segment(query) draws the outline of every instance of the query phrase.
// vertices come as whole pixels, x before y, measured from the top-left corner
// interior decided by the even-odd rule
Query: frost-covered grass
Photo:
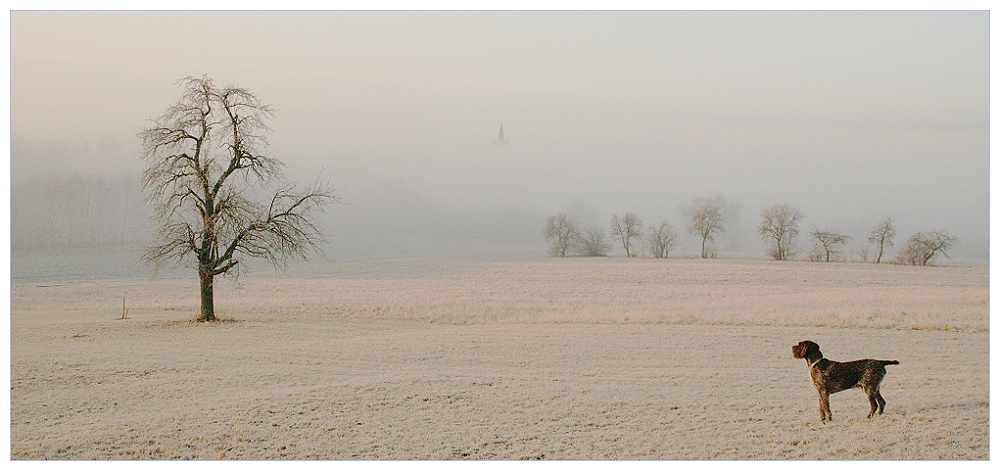
[[[189,322],[198,306],[195,280],[117,281],[13,284],[11,288],[11,452],[14,459],[65,458],[600,459],[981,459],[989,458],[988,270],[984,267],[907,267],[887,265],[723,260],[535,259],[510,262],[445,259],[355,263],[244,276],[239,283],[217,282],[217,307],[229,321],[206,325]],[[897,358],[883,383],[886,415],[868,421],[866,399],[857,389],[832,396],[833,424],[819,424],[816,393],[808,381],[805,362],[791,358],[790,346],[806,338],[817,341],[830,359]],[[118,320],[125,291],[130,309],[129,320]]]

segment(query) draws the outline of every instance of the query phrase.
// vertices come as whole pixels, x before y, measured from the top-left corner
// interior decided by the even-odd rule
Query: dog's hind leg
[[[876,413],[879,409],[880,404],[878,400],[879,396],[879,393],[877,389],[872,390],[865,388],[864,390],[870,402],[870,412],[867,417],[872,418]]]
[[[882,396],[881,395],[879,390],[876,390],[875,397],[878,402],[878,414],[880,415],[883,413],[886,402]]]

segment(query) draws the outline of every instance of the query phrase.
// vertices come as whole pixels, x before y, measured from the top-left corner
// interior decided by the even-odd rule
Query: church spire
[[[498,135],[495,141],[496,144],[505,144],[508,142],[507,141],[504,136],[503,125],[502,121],[501,123]]]

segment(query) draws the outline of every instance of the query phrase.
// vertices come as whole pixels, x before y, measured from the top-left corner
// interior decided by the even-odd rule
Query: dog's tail
[[[879,360],[879,361],[883,366],[888,365],[898,365],[899,363],[899,361],[895,360]]]

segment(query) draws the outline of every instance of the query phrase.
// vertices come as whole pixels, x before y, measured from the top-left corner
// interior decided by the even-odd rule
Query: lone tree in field
[[[658,259],[663,258],[668,258],[670,251],[678,244],[678,236],[671,225],[666,220],[657,226],[648,228],[647,233],[647,242],[653,257]]]
[[[784,204],[777,204],[762,211],[762,220],[758,228],[758,232],[764,240],[770,240],[773,244],[770,254],[774,260],[787,260],[792,254],[791,248],[798,233],[798,222],[803,217],[801,212]]]
[[[621,217],[614,215],[612,220],[611,229],[612,235],[622,243],[626,253],[626,257],[634,257],[632,249],[631,241],[641,235],[643,225],[640,219],[633,213],[626,213]]]
[[[946,252],[958,242],[958,239],[950,235],[944,231],[935,231],[931,232],[918,232],[914,234],[907,240],[906,244],[898,255],[899,262],[905,264],[926,266],[938,252],[948,257]]]
[[[879,250],[876,263],[880,263],[882,257],[886,246],[893,247],[893,240],[896,234],[896,230],[893,223],[894,222],[892,218],[887,216],[883,221],[873,228],[869,235],[868,239],[869,243],[878,244]]]
[[[605,232],[598,228],[592,228],[585,231],[577,240],[577,250],[580,255],[587,257],[602,257],[607,256],[610,250],[610,245],[605,238]]]
[[[270,129],[264,124],[273,111],[248,90],[230,86],[218,87],[208,78],[189,77],[178,81],[185,88],[181,98],[154,121],[155,125],[140,132],[146,166],[143,176],[143,186],[147,201],[154,205],[155,216],[161,223],[156,242],[146,253],[146,260],[158,265],[167,261],[182,261],[192,254],[200,279],[201,306],[198,321],[216,320],[214,309],[214,278],[219,275],[238,273],[238,265],[243,258],[263,258],[277,265],[293,258],[304,258],[324,237],[308,216],[322,205],[336,200],[330,188],[317,184],[300,191],[293,186],[282,182],[282,162],[263,153],[267,143],[263,134]],[[268,201],[262,204],[250,200],[249,195],[265,190],[275,182],[279,183]]]
[[[819,231],[818,229],[810,232],[811,238],[815,240],[825,256],[825,261],[830,263],[831,254],[837,253],[837,247],[845,245],[850,238],[849,236],[837,233],[836,231],[830,230]]]
[[[546,241],[551,241],[550,254],[555,257],[566,257],[570,251],[577,242],[580,236],[580,232],[563,212],[555,216],[550,216],[547,220],[545,235]]]
[[[691,224],[688,228],[691,234],[700,236],[702,240],[701,245],[701,258],[709,258],[709,252],[707,243],[714,240],[714,236],[724,230],[722,212],[726,201],[720,196],[706,199],[700,198],[696,199],[690,213],[691,217]]]

